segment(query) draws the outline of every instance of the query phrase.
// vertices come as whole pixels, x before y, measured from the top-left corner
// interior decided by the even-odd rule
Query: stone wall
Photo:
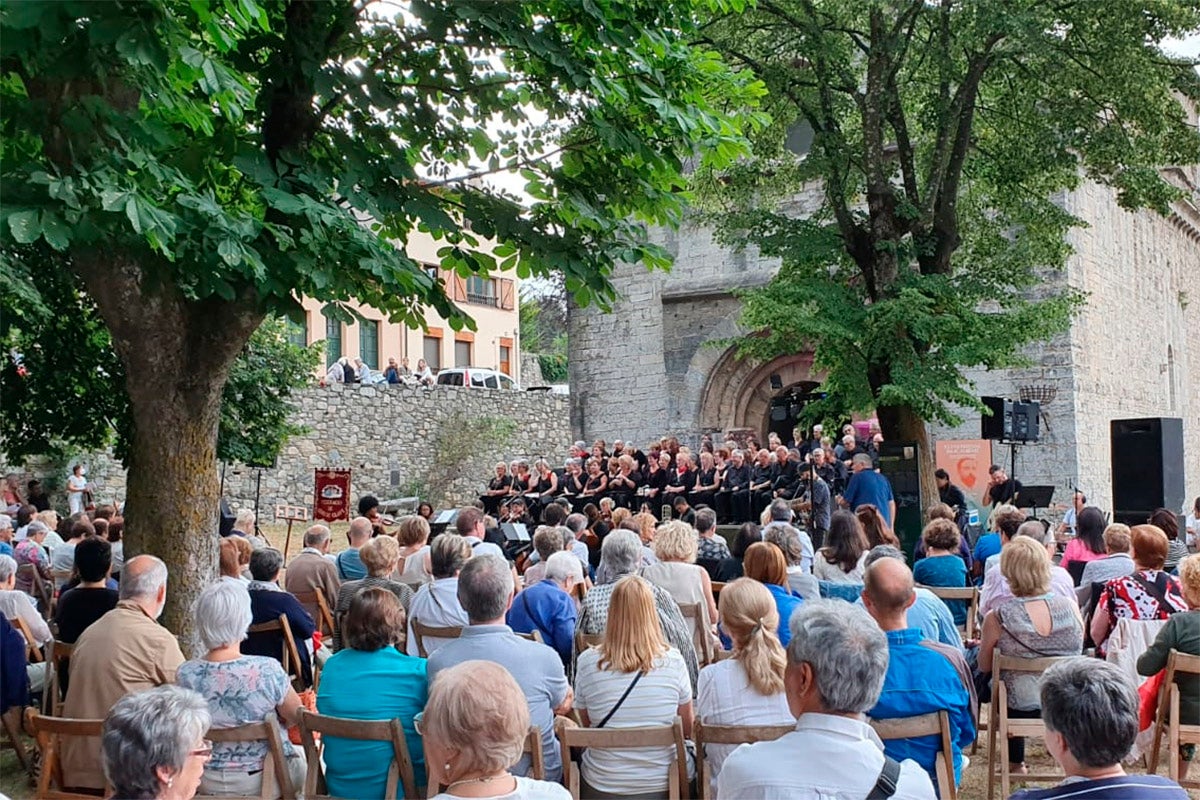
[[[363,387],[338,385],[304,390],[299,395],[294,420],[311,430],[287,443],[276,468],[261,470],[260,510],[267,519],[275,503],[311,504],[314,467],[351,468],[353,500],[369,492],[383,499],[412,494],[426,495],[425,488],[440,482],[446,485],[444,496],[431,498],[436,505],[471,503],[490,476],[495,461],[545,456],[559,463],[571,441],[566,397],[545,392],[525,392],[447,387],[422,388],[402,386]],[[109,454],[93,453],[80,456],[97,488],[97,499],[102,502],[124,499],[125,473]],[[225,467],[225,495],[235,507],[253,507],[258,470],[237,464]],[[35,460],[23,468],[4,467],[0,458],[0,470],[27,472],[44,478],[52,469],[60,486],[64,483],[68,467]],[[463,460],[448,457],[455,452],[468,454]],[[65,508],[65,500],[59,491],[55,500]]]

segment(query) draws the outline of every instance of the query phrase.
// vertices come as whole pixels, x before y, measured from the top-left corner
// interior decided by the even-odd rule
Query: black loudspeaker
[[[233,529],[236,520],[236,516],[225,498],[221,498],[219,504],[219,536],[226,537],[230,535]]]
[[[1185,495],[1183,445],[1183,420],[1178,418],[1145,418],[1110,421],[1110,430],[1114,520],[1128,524],[1144,524],[1152,511],[1161,507],[1177,512],[1184,505]]]
[[[982,397],[980,402],[991,411],[991,415],[981,415],[981,438],[995,440],[1023,442],[1036,442],[1039,437],[1039,427],[1040,405],[1035,402],[1015,402],[1009,399],[997,397]]]
[[[1022,442],[1037,442],[1039,437],[1039,428],[1040,406],[1038,402],[1018,402],[1013,404],[1013,423],[1012,440]]]

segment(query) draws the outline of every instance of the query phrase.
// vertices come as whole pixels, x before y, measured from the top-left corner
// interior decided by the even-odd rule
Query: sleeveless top
[[[704,595],[701,574],[705,568],[690,563],[660,561],[642,568],[641,575],[648,581],[664,589],[679,605],[700,604],[701,612],[707,616],[707,599]],[[697,633],[692,637],[699,653],[702,644]]]
[[[996,609],[997,619],[1002,629],[995,650],[1007,656],[1023,658],[1033,658],[1081,655],[1083,647],[1084,635],[1082,624],[1074,610],[1074,600],[1056,595],[1037,598],[1015,598],[1007,601]],[[1035,710],[1040,708],[1040,675],[1028,673],[1002,674],[1008,694],[1008,708],[1019,710]],[[1048,604],[1051,622],[1050,632],[1044,636],[1036,630],[1026,604],[1043,600]]]

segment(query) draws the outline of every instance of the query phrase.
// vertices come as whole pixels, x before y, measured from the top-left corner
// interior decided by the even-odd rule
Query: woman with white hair
[[[240,646],[252,621],[251,602],[247,590],[237,582],[221,580],[205,588],[196,601],[195,612],[198,635],[207,652],[202,658],[186,661],[177,672],[177,684],[196,691],[207,701],[214,728],[228,728],[261,721],[273,711],[277,716],[289,773],[294,785],[302,786],[306,770],[303,752],[289,744],[285,728],[297,721],[301,702],[279,662],[273,658],[241,654]],[[262,776],[268,754],[266,742],[217,743],[200,781],[204,794],[255,796],[261,791]]]
[[[210,725],[210,715],[204,699],[193,691],[169,684],[124,696],[109,711],[102,729],[101,747],[105,777],[114,788],[112,797],[133,800],[191,800],[200,784],[202,772],[213,754],[213,743],[203,738]]]
[[[717,622],[717,606],[712,590],[711,579],[706,569],[695,564],[698,547],[698,537],[693,528],[685,522],[677,520],[665,523],[657,528],[652,545],[657,562],[646,566],[641,573],[644,578],[669,592],[674,600],[682,606],[698,604],[706,617],[707,626],[715,643],[715,629]],[[694,643],[698,651],[704,646],[697,631]]]
[[[569,800],[571,794],[559,784],[512,775],[508,768],[520,760],[530,725],[529,707],[524,694],[512,675],[500,665],[489,661],[474,660],[464,662],[441,671],[433,682],[425,710],[419,717],[418,732],[422,734],[431,784],[447,787],[434,800],[454,800],[459,797],[500,798],[507,800]],[[477,691],[480,686],[487,686],[487,692]]]

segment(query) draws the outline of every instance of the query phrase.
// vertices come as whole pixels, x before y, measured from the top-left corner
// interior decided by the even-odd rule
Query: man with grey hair
[[[463,628],[460,638],[448,642],[430,655],[427,665],[428,680],[432,684],[438,672],[466,661],[483,660],[495,662],[507,669],[521,687],[528,701],[532,724],[541,730],[546,780],[558,782],[562,774],[560,747],[554,733],[554,715],[569,713],[574,695],[565,675],[564,666],[555,650],[545,645],[515,635],[505,622],[506,615],[513,602],[514,583],[508,563],[502,558],[490,555],[477,555],[469,560],[460,573],[458,581],[458,598],[469,619],[469,625]],[[517,775],[527,775],[530,767],[530,757],[524,756],[512,770]]]
[[[716,565],[724,559],[732,557],[725,538],[717,534],[717,520],[715,510],[703,506],[696,511],[695,527],[698,537],[697,562],[709,570],[710,575],[715,574]]]
[[[156,621],[165,607],[168,573],[166,565],[155,556],[139,555],[127,561],[123,570],[118,605],[86,629],[75,643],[71,660],[71,679],[63,708],[63,716],[84,719],[101,719],[126,694],[173,682],[178,667],[185,661],[176,637]],[[99,757],[99,739],[70,737],[62,741],[62,763],[65,786],[104,789],[104,776]]]
[[[318,607],[314,594],[317,589],[322,592],[327,605],[331,606],[336,603],[341,583],[339,579],[335,563],[327,557],[331,536],[329,528],[319,523],[306,529],[303,540],[304,547],[288,566],[285,574],[284,589],[297,597],[304,608],[314,619],[318,619]]]
[[[814,551],[811,539],[807,533],[796,528],[791,524],[794,517],[790,502],[783,498],[777,498],[770,503],[769,510],[771,522],[763,528],[762,535],[765,541],[768,530],[774,527],[781,527],[789,529],[799,539],[801,551],[800,565],[804,573],[811,575],[814,555]]]
[[[948,606],[928,589],[923,587],[915,587],[916,600],[907,612],[908,627],[920,629],[926,640],[940,643],[960,652],[964,649],[961,637]],[[902,551],[892,545],[879,545],[871,549],[864,560],[864,570],[880,559],[887,558],[897,559],[902,563],[906,563],[906,557]],[[861,596],[855,603],[861,606],[863,602]]]
[[[1046,728],[1045,743],[1047,751],[1063,768],[1066,779],[1056,787],[1045,789],[1024,789],[1012,795],[1011,800],[1052,800],[1058,798],[1084,800],[1185,800],[1189,795],[1178,783],[1157,775],[1127,775],[1121,764],[1135,742],[1139,726],[1139,698],[1136,686],[1116,664],[1080,656],[1058,662],[1044,672],[1041,681],[1041,716]]]
[[[765,799],[836,797],[845,798],[889,797],[895,800],[934,800],[932,781],[915,761],[898,762],[884,755],[882,742],[862,717],[879,700],[888,666],[887,638],[863,609],[835,601],[807,601],[793,615],[790,622],[791,639],[788,646],[785,686],[790,711],[797,719],[795,730],[773,741],[739,746],[724,762],[718,780],[718,796]]]
[[[406,653],[411,656],[421,657],[413,627],[414,621],[430,627],[459,627],[468,624],[468,618],[458,599],[458,584],[460,572],[472,556],[472,549],[464,538],[454,533],[445,533],[433,539],[430,545],[430,562],[433,581],[422,585],[412,599],[408,608],[408,627]],[[450,640],[426,636],[423,640],[427,653],[431,653]]]
[[[526,588],[518,594],[507,616],[507,623],[515,632],[528,633],[538,629],[544,642],[555,649],[566,667],[570,662],[578,611],[572,590],[584,582],[583,566],[573,554],[560,550],[548,557],[543,571],[544,577],[536,582],[526,581]]]
[[[859,453],[853,456],[851,463],[852,475],[840,500],[840,504],[855,512],[862,505],[872,504],[883,516],[889,526],[895,526],[896,505],[890,481],[875,469],[872,457],[865,453]]]
[[[979,616],[982,620],[988,613],[1014,597],[1011,589],[999,566],[1000,553],[988,558],[984,571],[985,577],[979,598]],[[1025,536],[1043,544],[1047,550],[1047,556],[1050,560],[1056,547],[1053,533],[1038,520],[1028,520],[1020,525],[1010,538],[1001,531],[1001,548],[1006,547],[1013,538]],[[1078,604],[1078,599],[1074,580],[1066,569],[1053,564],[1051,559],[1050,574],[1050,593],[1068,598]]]
[[[338,577],[340,581],[361,580],[367,576],[367,570],[359,556],[359,549],[371,538],[373,531],[370,519],[360,516],[352,520],[347,534],[349,543],[349,547],[338,554],[336,558],[336,562]]]

